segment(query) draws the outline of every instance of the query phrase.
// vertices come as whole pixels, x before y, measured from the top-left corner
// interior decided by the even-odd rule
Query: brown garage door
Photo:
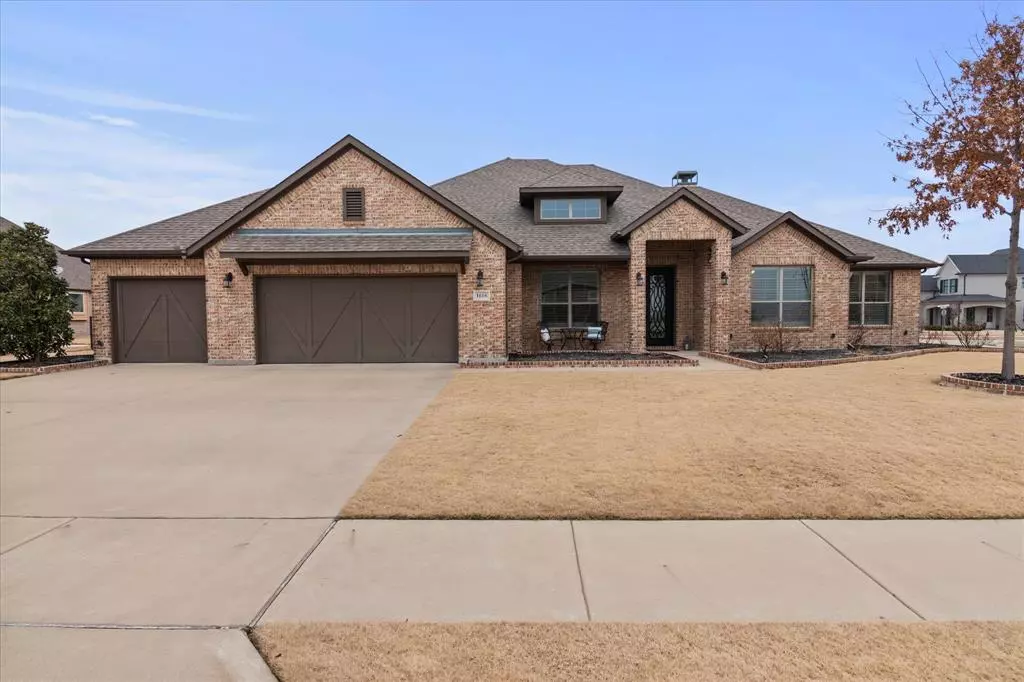
[[[258,353],[262,363],[434,362],[453,362],[457,360],[457,315],[456,282],[454,277],[384,277],[362,278],[322,277],[272,277],[257,279]]]
[[[205,295],[205,284],[203,279],[129,279],[115,281],[115,357],[118,362],[207,362]]]

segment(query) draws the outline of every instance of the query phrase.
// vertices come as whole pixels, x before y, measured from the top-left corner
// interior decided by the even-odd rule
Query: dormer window
[[[539,216],[541,221],[552,220],[556,221],[573,220],[600,220],[602,216],[602,199],[596,198],[540,199]]]

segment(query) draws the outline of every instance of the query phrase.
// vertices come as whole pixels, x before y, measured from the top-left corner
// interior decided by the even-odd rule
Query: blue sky
[[[948,241],[936,229],[891,239],[867,221],[906,196],[891,175],[908,175],[884,146],[884,137],[908,130],[900,102],[923,96],[916,63],[944,53],[963,55],[988,11],[1007,18],[1024,12],[1024,2],[905,3],[469,4],[5,3],[0,8],[0,212],[8,219],[46,224],[57,244],[70,246],[274,184],[348,132],[430,184],[507,156],[548,158],[567,163],[594,163],[666,185],[676,169],[699,169],[701,184],[936,259],[947,253],[986,252],[1007,245],[1007,221],[991,224],[969,215]]]

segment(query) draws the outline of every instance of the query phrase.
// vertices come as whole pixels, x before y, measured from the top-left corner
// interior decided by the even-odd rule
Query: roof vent
[[[672,178],[672,186],[685,185],[698,185],[698,171],[694,170],[680,170],[675,173]]]

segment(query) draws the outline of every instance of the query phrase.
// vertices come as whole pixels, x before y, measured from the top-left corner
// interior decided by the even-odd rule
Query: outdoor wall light
[[[226,288],[231,288],[233,281],[233,273],[229,272],[224,275],[223,282],[223,286]]]
[[[641,288],[644,284],[644,278],[642,273],[641,272],[637,272],[636,277],[636,286]]]
[[[727,285],[728,283],[728,274],[726,271],[722,271],[720,275],[720,280],[722,285]]]
[[[476,288],[483,288],[484,278],[484,274],[482,270],[478,270],[476,277]]]

